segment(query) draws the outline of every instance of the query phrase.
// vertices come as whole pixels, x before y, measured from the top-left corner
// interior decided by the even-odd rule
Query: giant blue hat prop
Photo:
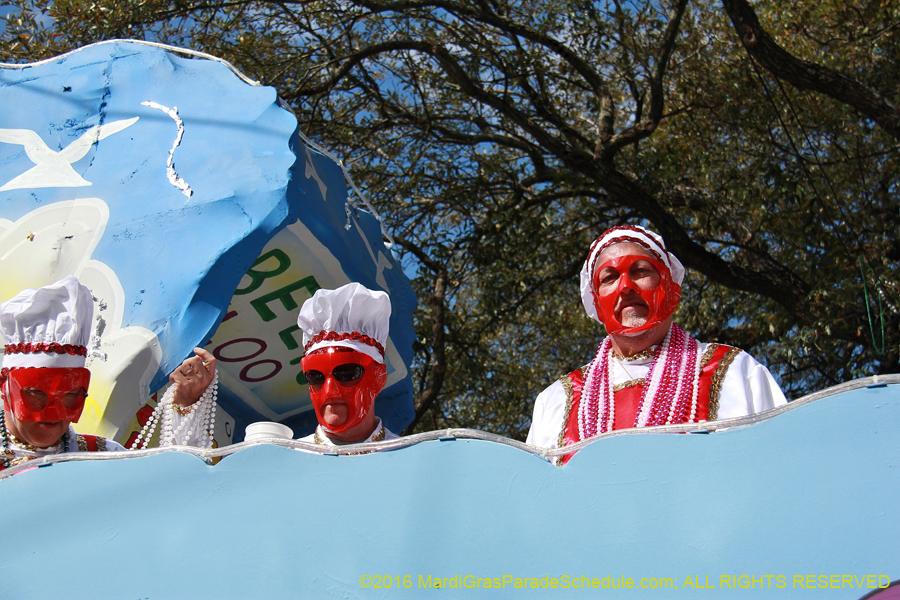
[[[215,57],[145,42],[117,41],[96,44],[37,64],[0,66],[0,268],[0,302],[28,287],[40,287],[73,274],[91,289],[96,299],[91,358],[92,392],[78,429],[126,441],[150,392],[162,388],[169,373],[197,346],[204,346],[219,358],[221,414],[216,435],[221,444],[241,438],[244,424],[261,419],[289,422],[299,434],[315,421],[300,368],[296,315],[302,302],[317,289],[355,281],[390,294],[393,308],[388,356],[389,382],[376,407],[390,428],[400,431],[412,419],[412,392],[408,369],[412,359],[414,293],[399,264],[388,248],[378,218],[348,198],[346,171],[337,159],[303,138],[295,116],[281,104],[273,88],[260,86]]]

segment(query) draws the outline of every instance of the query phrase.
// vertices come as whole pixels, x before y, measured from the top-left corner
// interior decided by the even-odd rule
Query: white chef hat
[[[635,243],[645,248],[656,258],[668,267],[673,281],[680,286],[683,281],[685,270],[681,262],[674,255],[667,251],[663,238],[656,233],[639,226],[618,226],[609,229],[605,232],[592,244],[588,257],[583,266],[580,277],[580,286],[583,305],[587,313],[592,319],[600,321],[594,301],[592,286],[597,259],[604,249],[616,243],[623,242]]]
[[[370,290],[358,283],[350,283],[333,290],[320,289],[302,305],[298,318],[298,324],[303,334],[303,341],[306,353],[322,348],[333,346],[347,347],[370,356],[379,363],[384,363],[384,347],[387,342],[391,309],[390,297],[384,292]]]
[[[2,366],[6,368],[29,367],[84,367],[93,316],[93,301],[91,291],[72,276],[67,277],[55,283],[38,289],[25,289],[0,307],[0,330],[6,343]]]

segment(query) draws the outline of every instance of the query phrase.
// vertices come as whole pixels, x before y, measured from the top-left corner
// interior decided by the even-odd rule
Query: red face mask
[[[21,421],[63,421],[76,422],[80,419],[87,395],[91,372],[85,368],[67,368],[47,367],[45,368],[14,368],[9,371],[5,389],[5,406]]]
[[[624,255],[612,259],[598,266],[595,271],[593,286],[595,297],[595,304],[599,316],[610,334],[626,335],[641,332],[655,327],[671,316],[680,301],[681,287],[671,279],[670,270],[658,260],[642,255]],[[627,287],[636,293],[648,304],[649,312],[645,324],[635,327],[626,327],[616,318],[614,309],[617,301]],[[659,284],[652,289],[643,289],[633,281],[630,274],[632,265],[638,261],[647,261],[655,268],[659,275]],[[609,267],[618,273],[617,287],[602,296],[598,293],[602,270]]]
[[[362,422],[372,408],[375,398],[386,382],[386,367],[367,355],[356,351],[346,352],[331,346],[323,353],[306,356],[301,360],[301,366],[310,388],[310,394],[318,421],[331,432],[340,433],[349,430]],[[348,406],[348,418],[338,426],[326,426],[322,408],[330,401],[339,397]]]

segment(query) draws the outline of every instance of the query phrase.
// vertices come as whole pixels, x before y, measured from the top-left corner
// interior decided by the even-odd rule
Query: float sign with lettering
[[[345,229],[346,218],[341,201],[334,202],[329,199],[322,207],[338,206],[342,220],[333,219],[330,233],[318,239],[309,226],[312,215],[306,215],[276,235],[242,280],[223,322],[208,346],[218,360],[221,382],[239,398],[239,402],[224,402],[237,421],[236,440],[241,439],[242,426],[255,420],[280,421],[292,427],[296,435],[309,434],[316,425],[307,386],[300,367],[300,359],[303,355],[302,336],[297,325],[299,306],[319,288],[333,289],[351,281],[359,281],[372,289],[388,291],[392,304],[391,333],[385,348],[388,382],[376,402],[376,411],[389,429],[400,431],[410,422],[412,415],[412,390],[407,366],[411,360],[412,332],[409,319],[416,302],[410,286],[395,260],[380,242],[381,233],[374,218],[368,213],[353,214],[350,229]],[[339,168],[330,180],[337,189],[346,190]],[[316,154],[326,164],[334,161]],[[346,242],[346,247],[336,244],[336,240]]]

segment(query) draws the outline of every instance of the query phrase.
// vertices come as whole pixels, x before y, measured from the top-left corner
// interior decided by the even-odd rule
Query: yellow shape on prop
[[[41,206],[13,221],[0,218],[0,302],[4,302],[27,288],[38,288],[55,282],[68,275],[73,275],[89,288],[96,300],[92,332],[100,332],[98,352],[90,353],[86,366],[92,373],[90,393],[85,410],[75,429],[81,433],[98,434],[115,440],[120,437],[138,409],[146,402],[151,378],[160,364],[161,354],[157,338],[152,331],[137,326],[121,327],[127,298],[116,274],[107,264],[90,258],[102,238],[109,218],[109,208],[101,198],[81,198]]]

